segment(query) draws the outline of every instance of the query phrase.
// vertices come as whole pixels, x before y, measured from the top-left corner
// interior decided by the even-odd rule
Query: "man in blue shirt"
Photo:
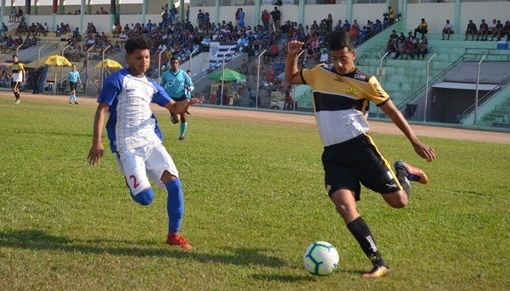
[[[83,87],[83,84],[80,77],[80,73],[76,70],[76,65],[72,65],[72,68],[68,75],[68,77],[70,88],[69,104],[73,103],[78,104],[76,97],[76,89],[79,81],[80,86]]]
[[[173,56],[170,61],[171,63],[169,70],[163,73],[161,81],[161,85],[172,99],[178,102],[187,99],[191,98],[191,93],[194,89],[191,79],[187,73],[179,68],[179,60]],[[187,127],[186,115],[183,113],[178,115],[174,114],[171,114],[171,119],[172,123],[176,124],[181,122],[180,127],[180,131],[179,140],[184,140]]]

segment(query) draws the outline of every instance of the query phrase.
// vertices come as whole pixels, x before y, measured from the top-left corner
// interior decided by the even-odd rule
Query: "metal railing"
[[[406,105],[411,101],[415,99],[424,94],[427,87],[427,84],[423,84],[423,85],[419,87],[415,90],[413,94],[396,105],[399,110],[404,110]],[[440,78],[442,78],[456,66],[460,63],[464,61],[464,58],[461,56],[442,71],[430,79],[429,83],[432,84],[436,83]]]
[[[485,94],[480,98],[479,99],[477,103],[474,103],[463,111],[463,112],[459,114],[459,122],[461,122],[467,118],[470,114],[474,112],[476,107],[479,106],[489,100],[496,95],[497,92],[502,90],[508,86],[510,85],[510,76],[497,84],[494,88]]]

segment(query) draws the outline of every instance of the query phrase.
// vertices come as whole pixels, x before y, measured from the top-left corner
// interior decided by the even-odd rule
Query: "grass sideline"
[[[358,277],[371,267],[354,239],[346,229],[324,192],[322,167],[320,163],[321,145],[316,129],[283,124],[191,116],[188,136],[185,142],[177,142],[178,128],[168,121],[168,115],[156,113],[165,136],[165,145],[175,160],[185,187],[186,211],[182,232],[196,248],[189,253],[164,244],[166,227],[165,192],[157,188],[154,205],[142,207],[131,201],[112,155],[107,153],[100,168],[89,167],[85,161],[91,142],[92,121],[96,106],[33,101],[15,107],[10,100],[0,99],[1,143],[0,191],[3,202],[0,207],[0,290],[334,290],[506,290],[510,282],[506,273],[508,269],[510,187],[507,176],[510,148],[506,145],[427,138],[422,139],[436,148],[439,160],[429,164],[419,160],[403,135],[373,134],[376,142],[389,161],[404,159],[425,169],[432,182],[426,186],[414,184],[410,205],[406,209],[396,210],[386,205],[379,195],[364,189],[359,207],[364,218],[371,227],[382,253],[392,269],[391,277],[369,281]],[[340,268],[328,277],[311,277],[302,266],[302,254],[307,245],[314,240],[324,240],[336,245],[340,255]]]

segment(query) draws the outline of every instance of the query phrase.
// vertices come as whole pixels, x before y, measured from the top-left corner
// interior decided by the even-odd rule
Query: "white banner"
[[[236,53],[237,42],[210,42],[209,51],[210,49],[210,54],[209,65],[211,69],[215,69],[222,65],[224,55],[227,62],[230,57]]]

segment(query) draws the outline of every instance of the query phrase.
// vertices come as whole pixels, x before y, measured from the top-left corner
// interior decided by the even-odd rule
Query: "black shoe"
[[[76,105],[78,105],[78,102],[75,102]]]
[[[173,124],[177,124],[178,122],[177,116],[172,114],[171,113],[170,119]]]
[[[186,138],[184,136],[180,136],[179,139],[181,141],[182,141]]]

